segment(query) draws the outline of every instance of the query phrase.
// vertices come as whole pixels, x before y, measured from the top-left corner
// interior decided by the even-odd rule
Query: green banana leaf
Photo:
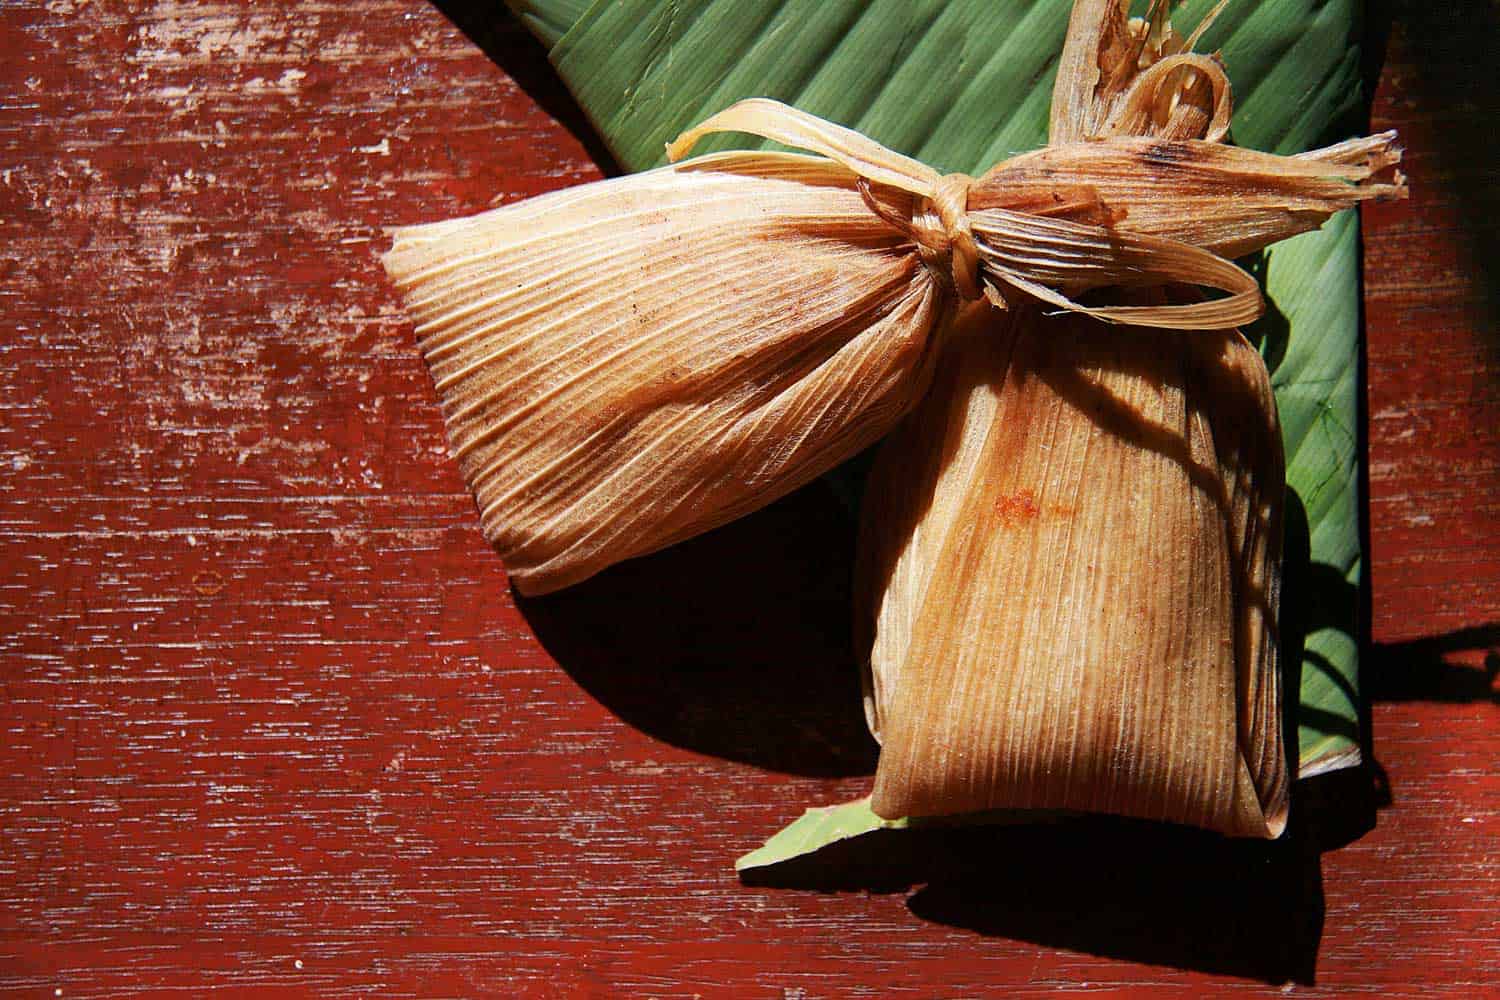
[[[685,128],[745,96],[770,96],[847,126],[944,171],[980,172],[1006,156],[1045,144],[1052,83],[1072,3],[1067,0],[506,0],[548,48],[550,59],[624,169],[639,170],[663,163],[663,145]],[[1261,341],[1272,375],[1284,430],[1290,491],[1284,627],[1288,656],[1302,659],[1298,725],[1302,776],[1356,763],[1359,758],[1357,598],[1361,568],[1357,434],[1359,302],[1357,217],[1346,212],[1321,229],[1268,249],[1257,264],[1267,293],[1269,314],[1249,333]],[[1290,154],[1361,131],[1359,0],[1233,0],[1199,44],[1199,51],[1221,51],[1236,92],[1233,140],[1243,146]],[[870,823],[851,802],[835,823],[799,821],[806,833]],[[715,136],[694,152],[768,145],[748,137]],[[1213,0],[1192,0],[1175,13],[1178,24],[1195,25]]]
[[[886,820],[874,814],[869,807],[870,799],[866,797],[853,802],[833,806],[808,808],[801,817],[772,837],[761,847],[740,857],[735,863],[736,872],[768,867],[842,841],[884,829],[908,829],[912,821],[908,818]]]

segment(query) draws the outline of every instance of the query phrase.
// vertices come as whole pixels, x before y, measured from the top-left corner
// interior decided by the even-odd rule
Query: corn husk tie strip
[[[858,133],[770,100],[751,98],[709,118],[668,146],[668,157],[678,160],[705,134],[742,131],[814,151],[844,166],[857,176],[869,207],[923,250],[925,262],[967,300],[984,296],[1003,308],[1007,291],[1107,321],[1177,329],[1216,329],[1253,321],[1264,309],[1255,280],[1220,254],[1239,255],[1320,224],[1332,211],[1396,192],[1395,182],[1383,183],[1376,176],[1398,159],[1393,132],[1294,159],[1232,148],[1208,141],[1126,137],[1048,149],[1013,157],[976,180],[960,174],[942,176],[926,165],[888,150]],[[1087,307],[1068,296],[1107,286],[1158,286],[1175,281],[1229,292],[1226,298],[1197,303]],[[872,193],[877,185],[913,196],[904,211]],[[1196,218],[1185,207],[1204,210]]]
[[[880,439],[925,392],[935,351],[962,303],[978,294],[993,305],[1033,301],[1115,322],[1194,329],[1244,322],[1261,309],[1254,281],[1216,253],[1232,224],[1255,233],[1256,246],[1314,226],[1331,211],[1390,190],[1377,175],[1390,153],[1390,136],[1298,160],[1238,151],[1228,159],[1211,143],[1103,142],[1015,158],[975,180],[948,178],[849,130],[771,101],[751,99],[716,115],[672,144],[677,157],[710,130],[742,129],[810,149],[819,156],[765,152],[717,154],[553,193],[468,218],[399,229],[384,263],[405,300],[434,379],[455,457],[479,505],[482,525],[521,593],[541,594],[581,581],[619,560],[649,553],[739,517],[789,492]],[[1092,289],[1163,284],[1170,281],[1197,283],[1228,294],[1206,302],[1134,304],[1077,300]],[[1234,188],[1233,209],[1198,206],[1200,219],[1173,211],[1170,175],[1205,192]]]

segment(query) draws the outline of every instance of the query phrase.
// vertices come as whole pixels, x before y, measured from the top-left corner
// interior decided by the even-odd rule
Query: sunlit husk
[[[452,445],[480,507],[485,533],[502,555],[516,587],[540,594],[578,581],[621,559],[653,551],[747,513],[806,482],[879,438],[924,390],[938,288],[910,247],[866,208],[848,172],[824,159],[780,154],[726,154],[630,177],[574,188],[467,219],[401,230],[385,263],[407,298],[441,400]]]
[[[992,299],[1038,298],[1060,308],[1116,322],[1185,329],[1218,329],[1254,320],[1263,307],[1255,281],[1224,257],[1241,255],[1316,227],[1332,213],[1367,200],[1404,196],[1404,181],[1394,167],[1401,157],[1391,132],[1291,158],[1238,149],[1195,138],[1163,138],[1180,123],[1170,115],[1148,136],[1110,134],[1093,140],[1055,146],[1010,158],[969,183],[964,212]],[[870,207],[918,244],[946,249],[950,237],[921,224],[946,179],[922,163],[885,149],[861,134],[769,100],[749,98],[696,125],[667,148],[672,157],[684,156],[699,138],[719,131],[752,133],[811,150],[845,166],[869,185]],[[1229,293],[1223,300],[1085,307],[1073,297],[1092,289],[1126,285],[1157,286],[1173,282],[1195,284]]]
[[[883,446],[868,486],[858,582],[871,667],[867,710],[882,747],[872,808],[882,816],[937,815],[1001,808],[1082,809],[1187,823],[1242,836],[1277,836],[1286,820],[1286,777],[1274,632],[1280,556],[1281,451],[1269,383],[1259,356],[1238,334],[1131,330],[1128,335],[1082,317],[1040,317],[1026,310],[1006,316],[977,311],[945,347],[931,393]]]
[[[1115,228],[1138,234],[1173,239],[1223,257],[1234,258],[1318,226],[1334,212],[1371,199],[1403,196],[1402,180],[1392,169],[1401,157],[1392,131],[1289,157],[1199,140],[1164,141],[1149,137],[1123,137],[1066,146],[1051,146],[1009,159],[986,174],[975,187],[970,203],[979,219],[988,203],[1038,205],[1060,190],[1088,189],[1102,205],[1118,210]]]

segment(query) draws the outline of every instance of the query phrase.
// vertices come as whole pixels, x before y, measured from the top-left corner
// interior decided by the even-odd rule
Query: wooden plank
[[[1347,774],[1304,789],[1296,838],[1266,847],[1122,823],[956,835],[787,876],[795,887],[742,885],[728,864],[802,808],[863,793],[872,767],[844,628],[850,548],[836,501],[816,485],[722,531],[614,571],[575,591],[517,607],[447,455],[428,381],[377,261],[384,226],[458,214],[600,176],[577,120],[538,50],[512,21],[478,4],[445,4],[485,46],[417,0],[234,4],[26,1],[0,11],[0,426],[0,674],[5,696],[0,804],[0,991],[85,997],[216,988],[391,995],[967,995],[1009,986],[1022,995],[1151,987],[1166,996],[1263,992],[1287,981],[1389,993],[1420,989],[1472,997],[1500,971],[1496,898],[1500,447],[1493,281],[1496,164],[1469,124],[1497,111],[1485,49],[1494,32],[1439,6],[1399,2],[1375,122],[1404,132],[1413,200],[1367,213],[1373,732],[1383,794]]]

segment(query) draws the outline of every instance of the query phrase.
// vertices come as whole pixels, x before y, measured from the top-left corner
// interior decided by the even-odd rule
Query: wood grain
[[[729,862],[808,805],[862,794],[872,768],[847,641],[848,518],[818,484],[717,533],[518,608],[447,455],[429,382],[376,261],[384,226],[458,214],[600,176],[595,146],[525,33],[488,4],[443,5],[471,34],[418,0],[236,4],[22,0],[0,16],[0,666],[5,702],[0,780],[0,992],[67,996],[280,991],[338,995],[918,996],[1154,989],[1167,996],[1278,990],[1483,993],[1500,973],[1500,788],[1495,676],[1500,666],[1500,391],[1497,387],[1497,169],[1485,125],[1499,109],[1488,65],[1497,34],[1490,7],[1396,3],[1374,125],[1402,129],[1414,198],[1366,213],[1372,769],[1303,786],[1290,839],[1249,846],[1122,822],[957,834],[854,852],[768,886],[740,884]]]

